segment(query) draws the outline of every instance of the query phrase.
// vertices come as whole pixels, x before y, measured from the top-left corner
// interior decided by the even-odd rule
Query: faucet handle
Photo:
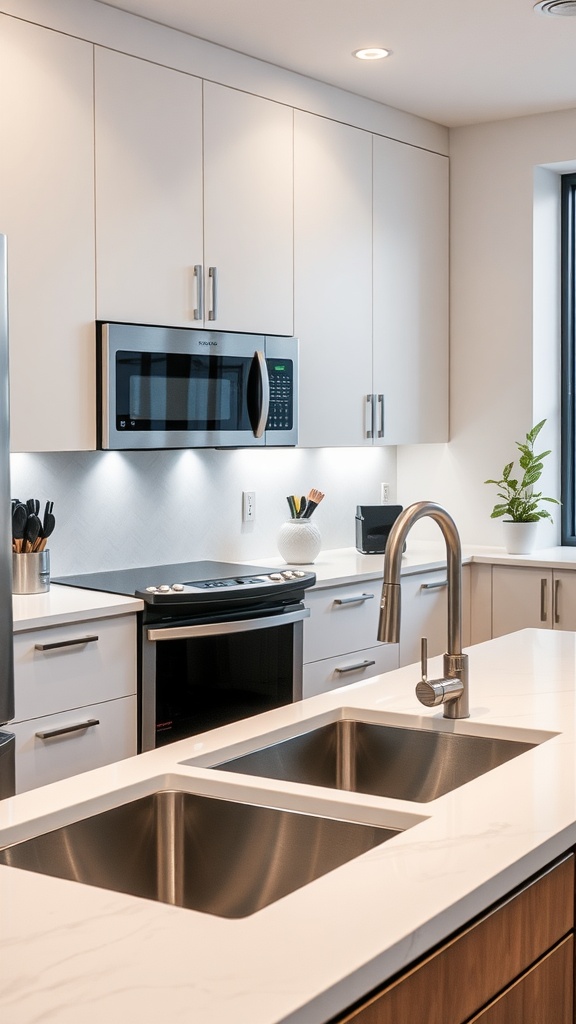
[[[422,682],[425,683],[427,682],[427,662],[428,658],[427,653],[427,637],[422,636],[421,639],[421,670]]]
[[[427,668],[428,655],[427,650],[427,637],[421,637],[421,678],[416,687],[416,696],[423,705],[429,707],[434,707],[459,697],[463,691],[463,682],[458,678],[445,678],[428,681]]]

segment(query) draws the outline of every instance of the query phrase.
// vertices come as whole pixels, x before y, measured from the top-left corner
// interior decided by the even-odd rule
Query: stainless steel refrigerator
[[[15,790],[15,759],[14,736],[2,728],[14,717],[13,627],[12,604],[11,503],[10,488],[9,429],[8,322],[7,253],[6,236],[0,234],[0,800],[13,795]]]

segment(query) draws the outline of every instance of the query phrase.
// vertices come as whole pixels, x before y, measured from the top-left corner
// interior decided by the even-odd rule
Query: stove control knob
[[[285,580],[291,580],[295,578],[293,571],[289,570],[283,572],[282,575]]]
[[[301,570],[297,570],[294,572],[294,576],[298,578],[301,578],[306,576],[306,572]]]
[[[165,593],[170,591],[171,587],[167,585],[161,585],[157,587],[157,591],[160,593]]]
[[[283,576],[279,573],[270,573],[269,576],[270,580],[277,581],[281,581]]]
[[[184,589],[184,585],[177,583],[176,583],[172,585],[172,591],[177,592],[182,592]]]
[[[151,593],[155,593],[156,591],[156,587],[154,586],[150,586],[146,587],[146,592]]]

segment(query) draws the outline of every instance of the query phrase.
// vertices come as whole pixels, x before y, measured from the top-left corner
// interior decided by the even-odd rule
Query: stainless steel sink
[[[348,719],[336,721],[213,766],[221,770],[412,801],[427,802],[438,798],[532,748],[536,743],[368,723]]]
[[[157,792],[0,850],[0,863],[229,918],[240,918],[251,914],[398,834],[402,830],[373,826],[278,809],[200,796],[177,790]]]

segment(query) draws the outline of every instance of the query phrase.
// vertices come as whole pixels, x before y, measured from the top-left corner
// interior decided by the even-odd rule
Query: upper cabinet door
[[[293,110],[277,103],[205,81],[204,86],[204,202],[205,236],[204,263],[207,277],[206,320],[213,329],[289,335],[293,334]]]
[[[448,432],[448,158],[376,135],[374,139],[374,375],[373,390],[382,397],[383,427],[382,444],[406,444],[447,441]]]
[[[202,82],[195,77],[133,57],[97,47],[95,54],[96,207],[97,309],[99,319],[174,325],[196,325],[201,312],[200,281],[193,268],[203,263],[202,168]]]
[[[11,445],[13,451],[87,450],[95,447],[93,129],[93,45],[0,14],[0,230],[8,236],[11,391]]]
[[[371,445],[366,429],[367,397],[372,390],[372,138],[367,132],[301,111],[295,111],[294,245],[295,285],[295,333],[300,339],[300,445],[307,446]]]

